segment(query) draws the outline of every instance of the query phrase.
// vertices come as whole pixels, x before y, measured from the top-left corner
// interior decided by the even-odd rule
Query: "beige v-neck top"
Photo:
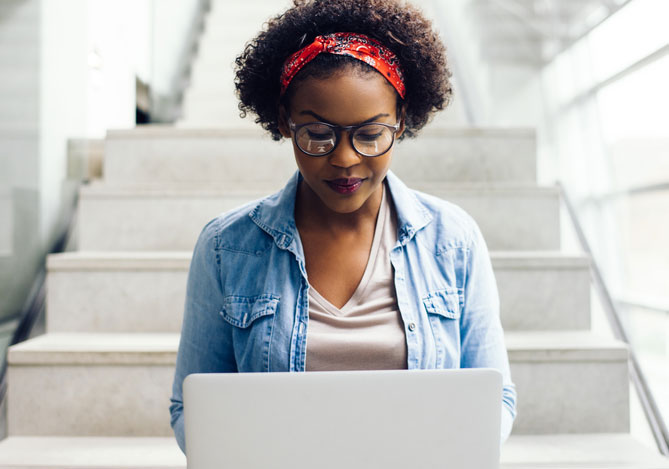
[[[309,319],[307,335],[306,371],[407,369],[407,352],[405,332],[397,303],[394,281],[394,274],[389,255],[397,240],[397,223],[392,204],[387,198],[385,184],[368,263],[361,281],[349,301],[339,310],[310,286],[309,291]]]

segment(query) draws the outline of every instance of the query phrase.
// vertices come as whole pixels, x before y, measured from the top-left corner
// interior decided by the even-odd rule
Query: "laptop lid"
[[[323,469],[360,468],[399,469],[458,468],[495,469],[499,467],[502,386],[502,375],[498,370],[477,368],[452,370],[403,370],[288,373],[254,373],[190,374],[184,381],[184,412],[188,469],[228,468],[251,469],[259,468]]]

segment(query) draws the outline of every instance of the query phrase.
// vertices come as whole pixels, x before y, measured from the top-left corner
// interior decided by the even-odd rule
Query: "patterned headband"
[[[361,34],[340,32],[332,34],[317,36],[311,44],[296,52],[287,59],[284,64],[280,81],[281,85],[281,96],[285,93],[291,81],[300,70],[317,56],[322,53],[350,56],[368,64],[381,73],[392,85],[403,99],[405,95],[404,76],[396,55],[378,41]]]

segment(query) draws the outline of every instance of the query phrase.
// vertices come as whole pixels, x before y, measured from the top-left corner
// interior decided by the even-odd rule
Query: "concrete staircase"
[[[185,461],[171,433],[168,409],[190,258],[196,237],[204,223],[223,211],[279,188],[295,169],[289,146],[272,142],[249,130],[213,130],[149,127],[109,133],[105,144],[104,179],[81,188],[78,224],[79,250],[48,257],[47,334],[9,348],[8,438],[0,444],[0,467],[184,467]],[[669,462],[630,436],[628,348],[620,342],[591,332],[589,259],[560,252],[560,212],[558,191],[536,185],[534,133],[524,130],[432,128],[416,141],[398,143],[392,169],[408,183],[461,204],[474,215],[487,237],[500,292],[502,318],[513,378],[518,390],[518,415],[511,438],[503,447],[502,461],[505,468],[566,467],[669,468]]]
[[[48,256],[47,334],[9,348],[8,438],[0,443],[0,468],[184,468],[186,463],[169,426],[169,405],[190,257],[201,226],[221,212],[279,189],[296,169],[290,146],[273,142],[248,122],[238,120],[232,87],[232,61],[248,37],[271,12],[282,8],[275,0],[255,1],[251,10],[242,0],[226,0],[226,9],[214,1],[184,109],[184,120],[176,127],[153,126],[109,132],[105,142],[104,180],[81,187],[78,217],[78,251]],[[618,341],[592,333],[588,258],[561,252],[559,191],[537,185],[535,136],[531,130],[446,128],[436,123],[415,141],[398,144],[392,168],[407,184],[458,203],[477,219],[489,245],[500,293],[502,318],[513,378],[518,390],[518,414],[512,435],[502,450],[502,467],[509,469],[552,468],[669,468],[669,461],[631,437],[627,347]],[[249,11],[232,21],[225,11]]]

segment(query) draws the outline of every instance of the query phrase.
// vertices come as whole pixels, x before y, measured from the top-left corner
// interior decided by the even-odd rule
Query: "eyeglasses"
[[[304,153],[313,157],[323,157],[334,151],[341,138],[341,131],[349,131],[351,145],[359,154],[369,157],[378,157],[388,152],[393,145],[396,133],[400,127],[400,123],[393,125],[375,122],[349,126],[340,126],[322,122],[313,122],[297,124],[288,119],[288,125],[293,134],[296,145]]]

